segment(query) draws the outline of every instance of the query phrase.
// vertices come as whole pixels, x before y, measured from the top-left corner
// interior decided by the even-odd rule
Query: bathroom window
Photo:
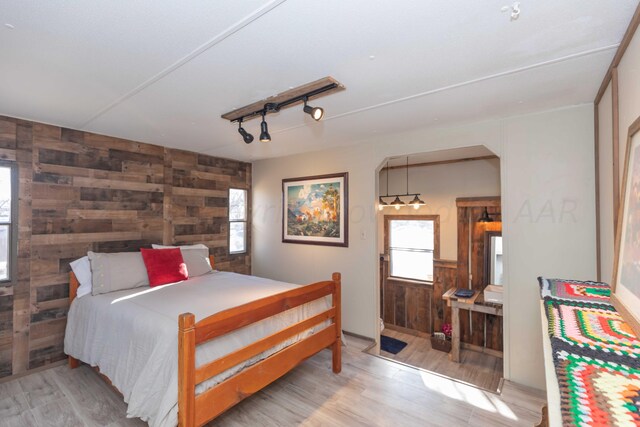
[[[433,261],[439,257],[439,223],[438,216],[427,216],[423,215],[409,216],[390,216],[385,216],[385,237],[387,253],[389,257],[389,276],[394,278],[407,279],[433,283]]]

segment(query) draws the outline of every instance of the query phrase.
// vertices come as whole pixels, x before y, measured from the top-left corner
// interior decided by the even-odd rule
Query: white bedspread
[[[261,298],[295,288],[296,285],[256,277],[224,272],[215,272],[183,282],[152,288],[146,287],[75,299],[69,310],[64,346],[66,354],[100,369],[123,394],[128,406],[127,416],[140,418],[154,427],[177,426],[177,398],[178,316],[188,311],[195,315],[196,322],[217,312]],[[329,308],[329,298],[324,298],[277,315],[213,340],[197,348],[195,365],[200,366],[297,322]],[[320,329],[321,325],[302,334],[246,363],[230,369],[198,386],[195,392],[199,393],[234,374],[245,366],[251,364]]]

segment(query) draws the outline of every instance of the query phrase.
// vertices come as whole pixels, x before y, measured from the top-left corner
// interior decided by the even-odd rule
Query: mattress
[[[64,344],[65,353],[99,369],[120,390],[128,404],[127,416],[140,418],[154,427],[176,426],[177,422],[178,315],[187,312],[193,313],[197,322],[217,312],[298,287],[297,285],[227,272],[214,272],[182,282],[151,288],[145,287],[114,292],[101,295],[76,298],[70,306]],[[327,297],[289,310],[210,341],[196,348],[196,366],[210,362],[284,328],[330,308],[330,301]],[[236,366],[197,386],[196,393],[200,393],[238,372],[242,369],[323,328],[327,321],[294,337],[242,364]]]

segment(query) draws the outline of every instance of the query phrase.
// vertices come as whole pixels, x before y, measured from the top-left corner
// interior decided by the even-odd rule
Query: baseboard
[[[461,349],[469,350],[493,356],[499,358],[503,358],[503,352],[501,351],[491,349],[484,347],[471,344],[462,342],[461,345]]]
[[[343,330],[343,332],[346,336],[347,335],[360,339],[364,340],[371,341],[375,342],[375,339],[370,337],[365,336],[351,332]]]
[[[403,333],[415,336],[417,336],[425,338],[430,338],[431,335],[428,333],[399,326],[385,323],[385,329],[392,330]],[[381,330],[381,334],[385,333]]]

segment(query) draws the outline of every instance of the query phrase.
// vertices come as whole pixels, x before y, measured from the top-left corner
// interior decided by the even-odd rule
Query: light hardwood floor
[[[368,342],[348,336],[348,347],[344,349],[342,374],[335,375],[331,371],[331,352],[326,350],[311,358],[281,379],[236,406],[208,426],[424,426],[532,426],[540,420],[544,396],[541,392],[505,382],[501,395],[490,393],[434,375],[366,354],[362,352]],[[86,365],[71,371],[66,365],[53,368],[0,384],[0,426],[139,426],[147,425],[138,419],[125,419],[126,406],[120,397]]]
[[[449,361],[448,353],[432,349],[429,337],[419,336],[385,328],[384,335],[407,342],[407,346],[397,354],[380,351],[380,356],[443,375],[456,380],[468,383],[487,390],[498,391],[503,375],[503,359],[494,356],[469,350],[461,350],[461,363]],[[371,349],[368,353],[375,354],[375,349]]]

